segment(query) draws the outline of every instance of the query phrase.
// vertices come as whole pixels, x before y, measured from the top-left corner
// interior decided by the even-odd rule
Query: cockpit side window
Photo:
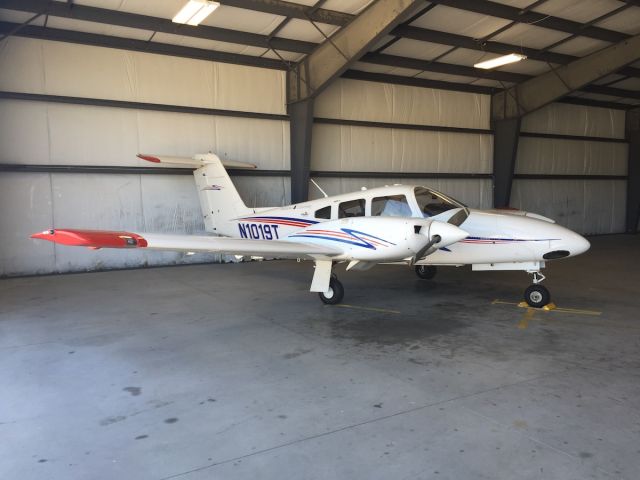
[[[358,199],[356,200],[348,201],[340,203],[338,210],[339,213],[338,218],[356,217],[365,216],[365,199]]]
[[[442,194],[423,187],[416,187],[415,192],[416,200],[421,212],[425,218],[435,216],[452,209],[461,208],[466,209],[465,205]]]
[[[322,208],[315,211],[315,218],[322,219],[330,219],[331,217],[331,206],[327,206],[327,207]]]
[[[392,195],[394,196],[377,197],[373,198],[371,206],[371,216],[412,217],[412,212],[405,195]]]

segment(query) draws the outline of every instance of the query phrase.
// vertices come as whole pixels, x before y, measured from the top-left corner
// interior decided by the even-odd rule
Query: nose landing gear
[[[419,265],[415,267],[416,275],[421,279],[433,279],[437,272],[437,267],[432,265]]]
[[[551,299],[550,293],[547,288],[540,284],[546,277],[538,271],[528,272],[533,275],[533,284],[526,288],[524,294],[524,299],[529,306],[536,308],[541,308],[550,303]]]

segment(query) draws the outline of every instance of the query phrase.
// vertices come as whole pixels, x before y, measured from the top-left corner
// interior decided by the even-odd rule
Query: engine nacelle
[[[398,217],[353,217],[314,224],[287,237],[292,240],[323,245],[343,250],[343,254],[335,258],[335,260],[355,260],[371,262],[383,262],[400,261],[407,258],[412,258],[419,254],[423,256],[430,254],[431,246],[436,249],[459,241],[467,237],[468,233],[458,227],[447,223],[429,219]]]

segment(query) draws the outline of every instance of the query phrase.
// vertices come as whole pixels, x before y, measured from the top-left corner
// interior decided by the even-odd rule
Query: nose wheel
[[[434,278],[437,272],[437,267],[432,265],[419,265],[415,267],[416,275],[421,279],[430,279]]]
[[[333,305],[337,304],[341,302],[344,296],[344,288],[342,284],[334,274],[330,280],[329,289],[325,292],[320,292],[319,296],[322,302],[326,304]]]
[[[526,288],[524,294],[524,299],[529,306],[536,308],[541,308],[547,305],[551,302],[551,298],[550,293],[547,288],[540,284],[546,277],[539,272],[530,272],[533,276],[533,284]]]

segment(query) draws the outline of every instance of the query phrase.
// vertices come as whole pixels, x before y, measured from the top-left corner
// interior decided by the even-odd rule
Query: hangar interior
[[[633,478],[640,469],[637,367],[638,223],[640,208],[640,52],[640,3],[632,0],[440,0],[428,2],[349,0],[226,0],[197,27],[170,21],[187,0],[0,0],[0,256],[3,377],[7,383],[0,428],[13,441],[0,447],[1,478],[246,478],[261,472],[273,478]],[[352,276],[352,309],[323,307],[306,294],[310,265],[271,262],[224,265],[219,254],[77,249],[28,239],[34,231],[61,227],[193,234],[205,229],[191,169],[152,165],[135,157],[139,153],[189,156],[204,152],[257,165],[256,171],[229,171],[247,206],[280,206],[322,196],[312,180],[330,195],[395,183],[431,186],[475,208],[509,207],[539,213],[591,239],[591,253],[550,267],[550,281],[567,312],[528,312],[509,305],[510,286],[527,283],[523,274],[449,269],[426,284],[402,269],[383,266]],[[473,67],[475,63],[513,52],[527,58],[489,71]],[[319,60],[335,71],[313,91],[307,72]],[[367,47],[349,55],[341,41],[351,38]],[[524,97],[530,88],[534,105],[520,104],[513,91]],[[57,276],[40,275],[115,269],[119,271]],[[361,27],[367,14],[385,24]],[[385,4],[395,5],[396,17],[383,16]],[[199,263],[178,268],[131,269]],[[514,97],[518,114],[507,115]]]

